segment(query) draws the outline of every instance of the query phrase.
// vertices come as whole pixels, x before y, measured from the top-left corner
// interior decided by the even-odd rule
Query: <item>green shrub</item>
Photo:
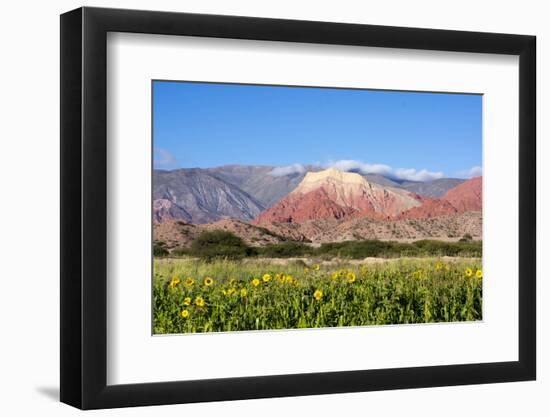
[[[245,244],[243,240],[232,233],[227,231],[217,230],[211,231],[204,231],[193,241],[190,249],[189,254],[208,260],[219,258],[238,259],[249,256],[253,256],[257,253],[254,249]]]
[[[349,241],[333,243],[326,243],[321,245],[316,251],[321,255],[327,255],[335,257],[346,258],[359,259],[367,257],[393,256],[398,255],[400,247],[395,245],[401,245],[394,242],[389,242],[374,240],[362,240],[360,241]]]
[[[459,242],[471,242],[473,239],[471,235],[472,234],[467,233],[466,234],[465,233],[461,239],[459,239]]]
[[[313,253],[313,248],[301,243],[288,241],[278,244],[267,245],[267,246],[258,249],[258,254],[265,257],[278,258],[282,258],[307,255]]]
[[[182,256],[189,255],[190,253],[190,249],[185,247],[178,247],[174,249],[171,252],[172,255],[180,257]]]
[[[467,256],[480,257],[482,254],[482,246],[481,242],[472,241],[446,242],[431,240],[419,240],[412,244],[419,248],[422,255],[449,256]]]
[[[181,247],[172,250],[171,254],[175,256],[192,256],[207,260],[219,258],[234,259],[258,256],[269,258],[284,258],[309,256],[329,259],[336,257],[344,259],[362,259],[368,257],[382,257],[387,258],[402,257],[451,256],[482,257],[482,241],[462,240],[458,242],[447,242],[435,240],[420,240],[412,243],[372,240],[359,240],[339,242],[325,243],[318,247],[314,247],[301,242],[288,241],[261,247],[250,247],[242,239],[228,231],[215,230],[202,232],[193,242],[190,248]],[[154,257],[168,256],[165,242],[155,242],[154,251]]]
[[[156,257],[160,257],[167,256],[169,253],[167,249],[165,247],[165,242],[159,241],[153,243],[153,256]]]

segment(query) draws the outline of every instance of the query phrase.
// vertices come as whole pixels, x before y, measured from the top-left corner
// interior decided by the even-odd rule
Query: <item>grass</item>
[[[434,258],[418,259],[399,259],[372,264],[347,261],[321,263],[294,261],[278,262],[254,258],[237,261],[220,259],[209,262],[190,258],[176,259],[154,259],[154,334],[306,328],[465,321],[482,320],[482,283],[481,262],[480,258],[446,260]]]

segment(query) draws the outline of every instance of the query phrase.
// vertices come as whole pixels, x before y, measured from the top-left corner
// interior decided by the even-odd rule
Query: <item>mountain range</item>
[[[356,173],[344,172],[331,168],[320,172],[308,172],[298,186],[285,197],[270,208],[265,210],[254,219],[254,223],[261,224],[277,222],[282,223],[302,223],[310,220],[366,217],[382,220],[415,219],[430,218],[472,211],[481,211],[482,206],[481,193],[481,176],[464,182],[449,190],[440,198],[427,197],[395,187],[384,186],[370,182],[364,177]]]
[[[206,223],[226,218],[233,218],[247,220],[251,219],[258,215],[265,207],[261,202],[238,186],[213,172],[200,169],[182,169],[171,171],[154,171],[153,178],[153,221],[160,222],[171,219],[181,219],[193,223]]]
[[[213,168],[191,168],[171,170],[153,170],[153,200],[154,222],[161,222],[171,219],[179,219],[195,224],[208,223],[227,218],[231,218],[247,221],[254,219],[259,213],[272,206],[285,197],[297,187],[309,173],[314,173],[323,170],[318,165],[304,166],[305,172],[285,175],[273,175],[275,166],[265,166],[227,165]],[[399,190],[405,190],[426,197],[440,197],[451,188],[465,181],[460,179],[446,178],[423,182],[401,181],[377,174],[359,174],[370,183]]]
[[[232,165],[217,168],[164,171],[154,171],[153,214],[155,240],[163,240],[169,247],[187,246],[204,230],[222,229],[230,231],[252,245],[265,245],[288,240],[319,243],[356,239],[414,240],[424,238],[457,239],[468,233],[475,239],[482,239],[482,178],[478,177],[469,180],[443,179],[420,183],[401,181],[374,174],[365,175],[333,169],[312,169],[305,172],[286,175],[273,175],[273,167]]]

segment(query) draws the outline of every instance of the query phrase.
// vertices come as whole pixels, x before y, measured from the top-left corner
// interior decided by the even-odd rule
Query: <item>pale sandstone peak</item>
[[[369,182],[366,179],[357,173],[341,171],[335,168],[329,168],[322,171],[314,172],[307,172],[301,184],[319,182],[329,180],[334,180],[340,182],[351,184],[364,184]]]
[[[334,218],[339,219],[344,217],[369,215],[378,218],[387,218],[396,216],[413,207],[419,206],[421,202],[417,196],[404,190],[399,190],[370,183],[360,174],[348,172],[343,172],[333,167],[319,172],[308,172],[298,187],[276,204],[264,211],[256,218],[255,222],[259,223],[275,221],[293,223],[326,218]]]

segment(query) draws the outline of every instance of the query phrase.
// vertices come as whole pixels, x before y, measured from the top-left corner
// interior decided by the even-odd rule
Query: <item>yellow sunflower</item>
[[[205,286],[209,286],[213,285],[214,281],[211,277],[206,277],[204,280],[204,284]]]
[[[482,270],[478,269],[475,274],[478,279],[481,279],[483,276]]]
[[[246,297],[247,295],[247,290],[246,288],[242,288],[240,291],[241,298],[242,297]]]
[[[191,303],[191,298],[189,297],[185,297],[183,303],[184,305],[189,306]]]
[[[317,301],[321,300],[321,299],[323,296],[323,292],[320,290],[318,289],[314,292],[313,296]]]
[[[353,271],[349,271],[346,276],[349,283],[352,283],[356,281],[356,275]]]
[[[185,281],[185,285],[188,287],[192,286],[194,283],[194,279],[191,277],[187,277]]]
[[[173,289],[174,288],[180,283],[180,279],[175,276],[170,280],[169,287]]]
[[[253,286],[256,287],[260,284],[260,280],[257,278],[255,278],[251,281]]]
[[[188,318],[189,316],[189,311],[185,309],[181,311],[181,316],[184,318]]]
[[[320,270],[320,266],[319,264],[315,264],[314,263],[313,268],[315,271],[319,271]]]
[[[264,282],[269,282],[271,279],[271,275],[267,273],[265,274],[264,274],[262,278]]]
[[[195,305],[197,305],[199,307],[203,307],[205,305],[205,301],[204,300],[201,296],[197,296],[195,299]]]
[[[471,277],[473,274],[473,272],[471,268],[466,268],[465,273],[465,274],[467,277]]]

